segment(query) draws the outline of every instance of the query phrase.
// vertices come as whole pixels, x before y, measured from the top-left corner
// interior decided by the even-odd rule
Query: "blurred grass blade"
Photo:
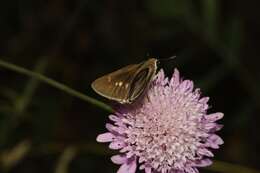
[[[221,161],[214,160],[212,166],[208,167],[207,167],[204,169],[210,170],[215,172],[226,173],[260,173],[260,171],[250,168],[238,165],[225,162]]]
[[[233,17],[229,23],[226,29],[226,36],[225,44],[224,44],[227,48],[227,53],[231,55],[229,56],[227,56],[226,60],[227,62],[230,66],[239,65],[237,61],[238,61],[236,57],[238,57],[243,40],[243,29],[242,24],[238,17]]]
[[[203,5],[203,13],[204,25],[205,31],[204,31],[209,39],[214,40],[218,37],[216,29],[217,29],[218,11],[219,11],[218,6],[218,0],[204,0],[202,1]]]
[[[12,149],[8,151],[4,151],[1,155],[1,160],[4,170],[8,171],[9,170],[16,165],[19,161],[23,159],[30,149],[31,147],[31,142],[30,142],[27,140],[26,140],[19,143]]]
[[[2,96],[6,99],[8,99],[8,101],[12,101],[16,99],[17,99],[18,95],[14,89],[4,87],[0,87],[0,91],[1,95]]]
[[[31,77],[27,83],[23,92],[21,96],[20,96],[15,100],[14,101],[15,111],[16,111],[18,115],[20,115],[25,111],[27,107],[30,103],[35,92],[39,84],[39,80],[35,78]],[[44,73],[45,70],[47,65],[47,59],[45,58],[39,59],[35,66],[34,71],[40,74]]]
[[[43,75],[29,70],[19,66],[13,64],[2,60],[0,58],[0,66],[5,68],[16,72],[21,74],[35,78],[52,86],[70,95],[81,99],[87,102],[100,108],[109,112],[114,112],[112,108],[106,104],[102,102],[77,91],[65,85],[47,77]]]
[[[54,172],[55,173],[68,173],[69,171],[68,172],[70,162],[71,162],[76,155],[77,152],[76,148],[72,147],[67,147],[69,148],[66,148],[60,157],[57,163],[56,168]]]
[[[4,103],[0,103],[0,112],[3,113],[8,113],[6,114],[10,113],[14,113],[13,105],[12,107],[11,105]]]
[[[27,107],[30,103],[32,99],[32,97],[39,83],[38,80],[32,77],[27,83],[23,92],[20,96],[18,93],[14,100],[10,100],[12,101],[12,105],[10,105],[11,110],[7,108],[9,107],[5,107],[5,109],[1,109],[10,115],[5,123],[1,126],[0,137],[0,146],[4,146],[7,141],[8,141],[8,137],[20,123],[21,121],[20,117],[22,116],[29,115],[25,113]],[[38,60],[35,66],[35,71],[40,72],[38,73],[43,73],[44,70],[47,64],[47,62],[45,58]]]
[[[151,0],[147,5],[150,10],[156,15],[159,17],[166,19],[169,18],[182,18],[187,16],[191,16],[190,14],[192,10],[190,9],[191,5],[190,1],[186,0],[159,0],[161,1],[155,0]],[[176,8],[173,8],[174,7]]]

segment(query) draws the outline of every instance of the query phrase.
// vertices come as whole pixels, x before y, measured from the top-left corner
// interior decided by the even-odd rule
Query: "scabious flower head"
[[[171,79],[166,78],[162,69],[154,78],[142,99],[138,100],[134,104],[125,106],[117,109],[114,115],[108,116],[112,122],[105,125],[109,132],[101,134],[97,137],[97,142],[110,142],[109,148],[113,149],[120,150],[120,154],[112,157],[111,160],[116,164],[121,165],[117,173],[135,173],[138,167],[148,173],[198,173],[198,167],[203,167],[211,164],[210,158],[214,156],[210,149],[218,149],[220,145],[224,142],[215,132],[221,129],[222,125],[217,124],[215,121],[223,117],[222,113],[207,114],[208,104],[209,97],[201,97],[199,89],[193,89],[193,82],[189,80],[184,80],[180,79],[179,73],[176,68]]]

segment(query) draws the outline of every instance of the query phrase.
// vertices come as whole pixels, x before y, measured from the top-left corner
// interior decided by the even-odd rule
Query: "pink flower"
[[[193,82],[189,80],[181,80],[177,69],[176,68],[173,75],[170,80],[164,76],[164,72],[161,70],[152,82],[143,98],[130,105],[123,106],[117,109],[116,114],[108,116],[113,123],[106,124],[108,132],[101,134],[97,137],[97,142],[110,142],[109,149],[120,150],[120,154],[116,155],[111,158],[112,162],[121,165],[117,173],[135,173],[138,167],[145,170],[146,173],[198,173],[198,167],[204,167],[209,165],[213,162],[209,159],[214,156],[210,149],[218,149],[220,145],[224,142],[215,132],[221,129],[222,125],[220,125],[215,122],[223,117],[222,113],[207,114],[208,104],[209,97],[200,97],[200,89],[193,89]]]

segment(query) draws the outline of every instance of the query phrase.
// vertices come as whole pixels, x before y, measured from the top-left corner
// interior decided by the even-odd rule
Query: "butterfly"
[[[156,73],[157,67],[157,58],[151,58],[147,60],[138,64],[132,64],[119,69],[111,73],[105,75],[99,78],[92,82],[91,86],[95,92],[104,97],[118,102],[122,104],[130,104],[136,100],[143,93],[150,83]]]

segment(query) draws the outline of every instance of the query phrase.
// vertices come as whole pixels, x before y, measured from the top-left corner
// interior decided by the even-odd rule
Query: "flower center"
[[[200,118],[202,114],[200,111],[198,102],[191,99],[181,99],[184,95],[176,95],[176,97],[169,100],[165,99],[161,100],[156,100],[157,105],[159,101],[160,106],[154,106],[154,101],[150,101],[146,103],[138,110],[133,114],[126,115],[130,125],[127,132],[128,137],[125,141],[132,147],[132,151],[135,155],[139,156],[140,162],[145,162],[150,164],[150,166],[157,170],[169,170],[173,168],[177,169],[185,166],[184,164],[189,160],[195,160],[197,156],[196,151],[199,146],[201,138],[199,137],[200,131]]]

